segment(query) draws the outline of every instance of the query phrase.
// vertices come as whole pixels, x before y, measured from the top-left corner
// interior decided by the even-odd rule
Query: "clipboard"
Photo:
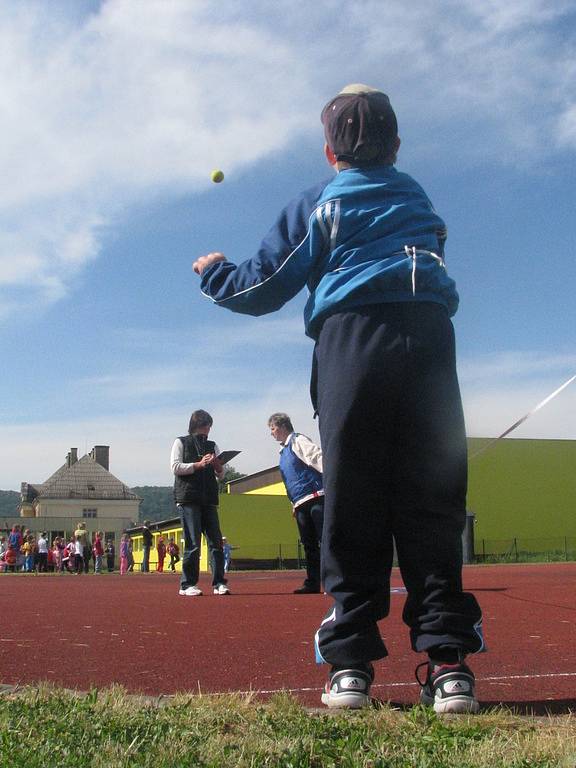
[[[225,465],[238,455],[242,451],[234,450],[230,450],[226,451],[222,451],[217,457],[221,464]]]

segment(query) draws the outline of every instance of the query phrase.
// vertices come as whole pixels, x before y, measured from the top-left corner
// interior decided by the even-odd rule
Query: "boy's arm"
[[[304,287],[310,270],[309,219],[327,182],[323,182],[304,193],[283,210],[277,221],[263,241],[257,255],[237,265],[227,261],[221,253],[214,253],[195,262],[194,268],[201,276],[201,292],[216,303],[233,311],[253,315],[261,315],[277,310]]]

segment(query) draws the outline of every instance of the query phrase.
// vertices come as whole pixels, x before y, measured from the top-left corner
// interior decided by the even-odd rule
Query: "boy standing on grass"
[[[349,85],[326,105],[321,116],[326,139],[325,154],[338,175],[304,194],[284,210],[255,257],[236,266],[217,251],[200,258],[194,264],[204,295],[234,311],[258,315],[276,310],[307,285],[310,294],[305,310],[306,333],[315,340],[311,386],[312,402],[319,415],[325,497],[322,564],[323,586],[334,602],[316,634],[317,661],[332,665],[322,702],[331,708],[367,706],[374,673],[372,661],[388,655],[376,623],[389,613],[393,540],[408,595],[402,616],[409,627],[413,651],[428,654],[420,699],[439,712],[478,712],[473,674],[464,661],[466,654],[482,650],[481,611],[474,597],[462,590],[462,532],[465,524],[467,461],[464,422],[456,370],[454,334],[450,318],[457,310],[458,294],[443,265],[446,228],[419,184],[393,167],[400,144],[396,118],[387,95],[365,85]]]

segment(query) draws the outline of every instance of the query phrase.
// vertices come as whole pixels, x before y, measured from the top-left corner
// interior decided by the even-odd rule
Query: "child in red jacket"
[[[17,560],[17,552],[13,547],[9,545],[4,555],[5,567],[7,571],[15,572],[16,568]]]
[[[157,544],[157,556],[158,560],[157,565],[157,572],[163,572],[164,562],[166,554],[166,548],[163,537],[159,536]]]

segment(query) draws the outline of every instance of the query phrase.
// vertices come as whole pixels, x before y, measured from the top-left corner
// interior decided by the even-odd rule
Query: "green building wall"
[[[482,540],[527,539],[576,538],[576,440],[508,439],[494,442],[487,438],[468,438],[469,464],[468,511],[475,515],[474,536],[477,543]],[[240,548],[232,554],[239,558],[264,558],[273,556],[281,546],[283,556],[289,558],[297,557],[298,532],[289,500],[285,496],[252,494],[227,494],[220,496],[220,518],[222,531],[232,545]]]
[[[477,554],[510,551],[512,542],[517,550],[570,552],[570,557],[576,557],[576,441],[509,439],[494,442],[489,439],[469,438],[469,462],[468,511],[474,515],[474,548]],[[302,554],[298,547],[298,531],[290,503],[285,495],[258,493],[224,494],[220,496],[219,514],[222,532],[234,548],[232,558],[239,566],[244,559],[244,567],[250,567],[249,561],[280,561],[292,567]],[[172,533],[181,544],[181,529],[171,522]],[[207,568],[206,547],[203,543],[203,571]],[[137,534],[135,540],[135,558],[140,554]]]
[[[487,439],[471,438],[469,442],[469,469],[468,510],[475,514],[475,539],[477,543],[482,539],[504,539],[518,537],[533,539],[576,536],[576,441],[560,440],[505,439],[488,446],[491,441]]]
[[[222,533],[235,548],[232,554],[233,559],[266,559],[280,557],[284,559],[296,559],[298,555],[298,529],[292,514],[292,507],[286,496],[243,494],[234,495],[225,494],[220,496],[219,515]]]

